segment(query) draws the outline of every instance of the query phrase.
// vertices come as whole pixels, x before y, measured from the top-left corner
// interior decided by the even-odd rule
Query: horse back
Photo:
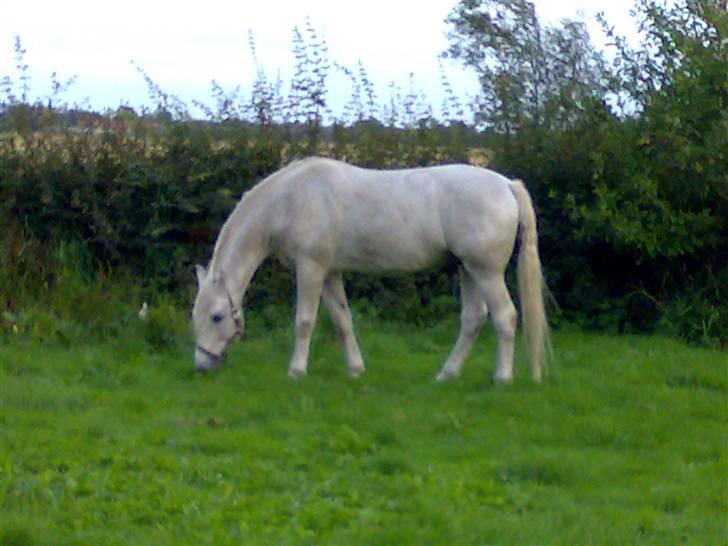
[[[489,247],[513,246],[518,216],[517,206],[505,178],[490,171],[464,165],[454,165],[428,168],[384,171],[363,169],[328,159],[309,159],[295,166],[277,187],[274,210],[269,216],[275,227],[272,238],[277,253],[293,263],[302,255],[324,262],[328,268],[370,272],[419,270],[441,262],[449,252],[459,257],[476,252],[487,252]]]

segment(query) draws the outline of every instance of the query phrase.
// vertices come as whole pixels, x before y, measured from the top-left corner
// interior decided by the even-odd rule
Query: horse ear
[[[203,283],[207,276],[207,272],[206,268],[200,265],[196,265],[195,268],[198,285],[201,285]]]

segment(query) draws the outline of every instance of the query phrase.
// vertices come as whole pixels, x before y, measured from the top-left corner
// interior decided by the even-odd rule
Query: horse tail
[[[529,192],[520,180],[515,180],[509,185],[517,201],[519,211],[520,239],[520,247],[517,266],[518,286],[521,309],[528,354],[530,359],[533,380],[539,382],[543,376],[549,335],[543,296],[544,284],[538,248],[538,237],[536,217]]]

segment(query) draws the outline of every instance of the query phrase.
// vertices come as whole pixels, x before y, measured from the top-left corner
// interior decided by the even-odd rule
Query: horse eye
[[[213,314],[211,318],[212,321],[216,323],[222,322],[223,318],[222,314]]]

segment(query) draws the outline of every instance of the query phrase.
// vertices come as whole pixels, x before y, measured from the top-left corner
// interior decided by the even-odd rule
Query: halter
[[[223,284],[230,307],[231,315],[235,325],[235,332],[225,345],[227,347],[234,341],[242,336],[243,332],[241,316],[241,312],[236,306],[225,284]],[[216,361],[219,361],[223,359],[227,356],[227,352],[225,349],[219,354],[209,350],[197,343],[196,349],[208,357]]]

